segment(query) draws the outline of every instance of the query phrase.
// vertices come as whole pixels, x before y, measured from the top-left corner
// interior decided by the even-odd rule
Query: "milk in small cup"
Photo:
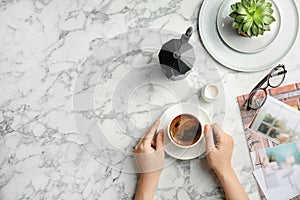
[[[201,90],[201,96],[205,101],[210,102],[216,99],[217,99],[219,92],[218,87],[216,85],[210,84],[208,84],[204,86]]]

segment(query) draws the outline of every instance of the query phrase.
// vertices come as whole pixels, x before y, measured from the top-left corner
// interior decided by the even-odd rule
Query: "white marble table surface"
[[[73,96],[74,86],[82,63],[93,49],[107,39],[133,28],[162,28],[181,33],[191,25],[196,31],[198,14],[202,1],[191,1],[187,0],[175,1],[124,1],[120,0],[108,1],[89,0],[83,1],[61,0],[23,0],[19,1],[0,1],[0,113],[0,199],[127,199],[133,199],[137,175],[115,170],[97,161],[86,149],[78,133],[74,118],[73,107]],[[238,108],[235,102],[235,97],[240,94],[249,92],[255,84],[268,70],[252,73],[237,72],[226,68],[220,64],[213,62],[221,76],[225,93],[225,117],[222,127],[233,136],[235,143],[232,163],[243,186],[251,199],[260,199],[257,186],[253,177],[251,165]],[[160,182],[155,194],[155,199],[224,199],[224,195],[215,175],[209,168],[205,159],[195,159],[191,161],[177,161],[163,171]],[[285,83],[291,83],[299,81],[300,67],[300,39],[298,36],[295,43],[289,52],[280,62],[286,65],[288,72]],[[195,41],[199,41],[198,34],[195,30],[191,38]],[[202,54],[206,56],[208,61],[212,59],[202,46]],[[299,9],[300,0],[296,0]]]

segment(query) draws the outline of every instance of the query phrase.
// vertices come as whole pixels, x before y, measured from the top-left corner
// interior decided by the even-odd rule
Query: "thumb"
[[[213,133],[210,125],[205,125],[204,130],[205,137],[206,141],[206,154],[207,154],[214,148],[215,148],[214,140],[213,135]]]
[[[162,129],[157,133],[156,140],[156,150],[162,150],[164,147],[164,130]]]

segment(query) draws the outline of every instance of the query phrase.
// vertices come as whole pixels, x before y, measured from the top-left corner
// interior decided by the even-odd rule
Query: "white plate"
[[[261,51],[256,53],[242,53],[231,48],[223,42],[217,31],[217,17],[219,9],[223,1],[221,0],[204,0],[199,13],[198,24],[199,34],[205,47],[212,57],[225,66],[234,70],[250,72],[263,70],[272,67],[279,62],[282,57],[286,55],[293,45],[297,35],[299,27],[299,18],[297,8],[295,2],[292,0],[273,0],[277,6],[280,14],[281,22],[278,34],[268,47]]]
[[[209,116],[204,109],[196,105],[187,103],[180,103],[174,105],[170,107],[161,115],[160,120],[160,124],[157,130],[164,129],[165,133],[164,141],[166,153],[175,158],[183,160],[187,160],[195,158],[204,155],[206,146],[205,139],[203,132],[204,126],[205,124],[209,124],[211,121]],[[168,134],[167,128],[170,121],[180,114],[190,114],[198,118],[202,126],[202,134],[200,140],[200,142],[196,145],[190,148],[181,148],[173,144],[170,140],[167,134]]]
[[[270,24],[271,31],[265,31],[264,35],[260,35],[257,37],[254,36],[250,38],[248,37],[244,37],[238,34],[236,29],[233,29],[232,26],[234,19],[229,16],[232,11],[230,6],[238,1],[236,0],[225,0],[221,6],[218,13],[217,20],[217,27],[219,34],[224,42],[230,47],[238,51],[246,53],[255,53],[263,50],[268,47],[278,34],[281,22],[279,11],[275,2],[269,0],[272,4],[272,8],[274,11],[273,15],[276,21]]]

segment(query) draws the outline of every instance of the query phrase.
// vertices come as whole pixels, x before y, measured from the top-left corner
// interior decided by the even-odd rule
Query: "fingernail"
[[[204,133],[208,133],[209,129],[209,125],[206,124],[204,127]]]

